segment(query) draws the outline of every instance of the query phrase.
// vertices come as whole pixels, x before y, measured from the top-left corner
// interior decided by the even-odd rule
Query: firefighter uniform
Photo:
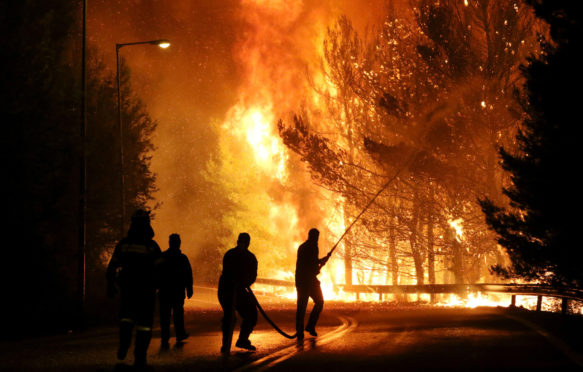
[[[170,318],[173,317],[176,340],[179,342],[187,338],[188,334],[184,327],[184,309],[185,291],[189,299],[193,295],[193,277],[190,263],[186,255],[181,252],[180,247],[180,238],[178,234],[172,234],[169,239],[170,248],[162,253],[162,257],[158,264],[159,286],[159,295],[161,335],[162,347],[167,347],[170,336]]]
[[[307,240],[298,248],[295,277],[297,296],[296,329],[298,339],[303,339],[304,335],[304,321],[307,304],[310,296],[314,302],[314,306],[312,310],[307,324],[305,330],[316,337],[315,327],[324,304],[324,301],[319,281],[317,277],[321,267],[327,262],[326,258],[319,259],[318,239],[319,233],[317,229],[311,229]]]
[[[115,291],[115,283],[119,287],[120,297],[120,344],[118,352],[118,359],[124,360],[131,343],[133,327],[137,330],[134,350],[135,364],[142,365],[146,363],[146,354],[151,339],[156,288],[155,279],[155,264],[161,253],[159,246],[152,238],[154,233],[149,225],[149,215],[138,214],[133,217],[128,236],[120,241],[115,248],[107,269],[108,290],[110,294]]]
[[[244,233],[239,235],[237,247],[233,248],[226,252],[223,259],[223,268],[218,287],[218,298],[224,312],[224,316],[222,320],[222,325],[223,339],[221,352],[228,353],[231,347],[233,329],[236,321],[235,314],[235,310],[241,316],[242,322],[238,339],[235,346],[255,351],[255,347],[250,344],[249,337],[257,322],[257,309],[251,296],[245,289],[255,282],[257,275],[257,261],[255,255],[247,250],[250,239],[248,234]]]

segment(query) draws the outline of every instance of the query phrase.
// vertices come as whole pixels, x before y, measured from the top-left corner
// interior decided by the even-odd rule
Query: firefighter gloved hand
[[[118,291],[114,283],[109,283],[107,289],[107,293],[108,297],[113,298],[117,295]]]
[[[193,295],[193,288],[191,287],[189,288],[187,288],[187,298],[190,299]]]

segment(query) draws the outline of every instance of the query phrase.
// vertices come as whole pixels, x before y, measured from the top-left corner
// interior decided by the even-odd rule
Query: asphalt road
[[[583,370],[582,318],[571,317],[567,319],[557,314],[535,314],[525,311],[489,308],[467,309],[437,308],[413,305],[327,304],[317,328],[319,335],[315,339],[306,334],[306,339],[301,344],[278,335],[262,318],[251,337],[251,342],[259,348],[256,352],[248,352],[235,348],[229,357],[220,356],[220,319],[222,315],[212,296],[208,298],[197,298],[189,303],[186,319],[191,336],[183,345],[176,345],[172,338],[170,350],[160,351],[159,329],[155,330],[148,357],[150,371],[255,371],[260,370],[289,371],[400,371],[453,370],[457,371],[480,370],[512,371],[523,370],[568,371]],[[0,371],[130,371],[133,360],[131,354],[123,364],[114,359],[117,346],[117,329],[113,326],[92,329],[79,333],[0,343]],[[283,329],[292,332],[294,328],[294,302],[276,303],[263,299],[267,311]]]

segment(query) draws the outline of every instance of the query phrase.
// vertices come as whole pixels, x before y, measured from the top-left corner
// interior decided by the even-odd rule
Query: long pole
[[[365,212],[367,211],[377,198],[399,175],[399,174],[409,166],[420,151],[421,149],[415,150],[415,148],[405,162],[399,167],[391,178],[383,185],[351,223],[334,245],[325,257],[326,257],[326,263],[341,241]],[[444,111],[446,107],[441,105],[426,116],[427,124],[419,136],[419,140],[423,138],[431,127],[431,124],[437,117],[441,117],[440,112]]]
[[[79,212],[80,213],[79,232],[79,259],[78,266],[80,305],[80,320],[82,328],[84,323],[84,311],[86,299],[86,215],[87,209],[86,204],[86,167],[87,163],[86,158],[86,123],[87,119],[86,108],[87,102],[86,85],[86,38],[87,0],[84,0],[82,12],[82,54],[81,79],[81,113],[82,117],[81,124],[81,152],[80,187]]]
[[[329,259],[336,248],[341,241],[365,212],[367,211],[381,193],[390,185],[407,166],[411,163],[418,151],[414,151],[408,159],[395,173],[378,191],[370,200],[368,203],[354,219],[348,227],[337,241],[329,252],[326,256],[326,261]]]
[[[116,44],[116,70],[117,92],[118,123],[119,129],[119,139],[120,143],[119,147],[120,159],[120,181],[121,203],[121,213],[120,232],[120,236],[123,237],[124,235],[124,226],[126,214],[125,201],[125,177],[124,154],[124,143],[123,130],[121,108],[121,101],[120,78],[120,68],[119,49],[124,45],[120,44]]]

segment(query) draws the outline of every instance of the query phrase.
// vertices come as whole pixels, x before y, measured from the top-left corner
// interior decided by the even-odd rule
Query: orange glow
[[[511,296],[506,294],[500,295],[493,295],[477,292],[479,293],[470,293],[466,298],[462,298],[457,295],[451,294],[446,296],[445,299],[437,303],[437,306],[452,307],[464,307],[468,308],[485,307],[509,306],[511,301]]]
[[[258,105],[247,109],[247,108],[237,105],[230,110],[229,118],[223,125],[223,129],[229,133],[234,133],[241,140],[246,140],[249,146],[249,150],[254,156],[255,163],[267,174],[274,175],[279,181],[284,181],[286,176],[285,164],[289,156],[286,149],[280,139],[274,132],[273,123],[275,119],[270,107],[270,105]]]
[[[176,232],[182,234],[183,248],[195,266],[204,246],[218,255],[234,245],[238,232],[247,231],[252,237],[250,250],[258,256],[260,277],[292,281],[297,249],[312,226],[321,230],[320,255],[325,256],[356,214],[341,195],[316,186],[305,163],[284,145],[276,126],[278,120],[308,110],[312,113],[311,130],[328,134],[332,144],[345,149],[348,141],[331,122],[335,119],[340,129],[349,125],[352,116],[361,115],[362,125],[379,120],[373,109],[357,97],[352,98],[353,113],[338,112],[335,118],[325,112],[329,102],[340,99],[343,91],[322,68],[328,28],[334,27],[340,15],[347,14],[360,36],[382,24],[387,7],[386,0],[359,1],[343,0],[328,2],[284,0],[244,0],[217,5],[182,0],[145,6],[139,2],[114,5],[97,0],[89,33],[106,55],[112,56],[113,45],[120,40],[149,40],[150,25],[163,22],[165,36],[172,40],[173,47],[164,53],[153,54],[135,47],[123,52],[132,71],[132,82],[159,124],[154,137],[155,150],[152,155],[152,169],[157,175],[156,216],[153,222],[158,241],[163,248],[168,234]],[[379,233],[368,242],[384,254],[372,260],[364,253],[353,267],[352,279],[355,284],[388,284],[387,268],[377,262],[388,261],[388,236]],[[326,300],[355,301],[355,294],[340,290],[345,281],[344,251],[348,248],[343,240],[319,276]],[[445,254],[443,241],[449,225],[455,231],[455,239],[470,247],[473,226],[457,215],[435,227],[435,250]],[[397,283],[413,284],[417,281],[414,264],[406,241],[409,231],[399,231]],[[487,114],[496,102],[485,91],[468,99],[467,105]],[[437,282],[453,282],[447,271],[451,264],[436,253]],[[403,14],[402,23],[413,19],[410,2],[396,1],[391,4],[392,11]],[[383,63],[378,70],[393,72],[395,80],[404,81],[408,70]],[[384,178],[392,170],[377,169],[356,159],[352,162]],[[426,223],[420,220],[419,244],[427,244]],[[362,60],[345,61],[356,70],[370,69]],[[461,302],[467,307],[486,300],[477,295]],[[284,298],[295,298],[295,289],[276,289]],[[378,301],[378,294],[362,294],[359,300]],[[424,36],[412,33],[409,37],[426,43]],[[362,138],[357,138],[356,152],[362,152]],[[362,195],[371,195],[375,186],[370,184]],[[472,2],[463,0],[468,12],[473,9]],[[404,44],[392,38],[394,46]]]

